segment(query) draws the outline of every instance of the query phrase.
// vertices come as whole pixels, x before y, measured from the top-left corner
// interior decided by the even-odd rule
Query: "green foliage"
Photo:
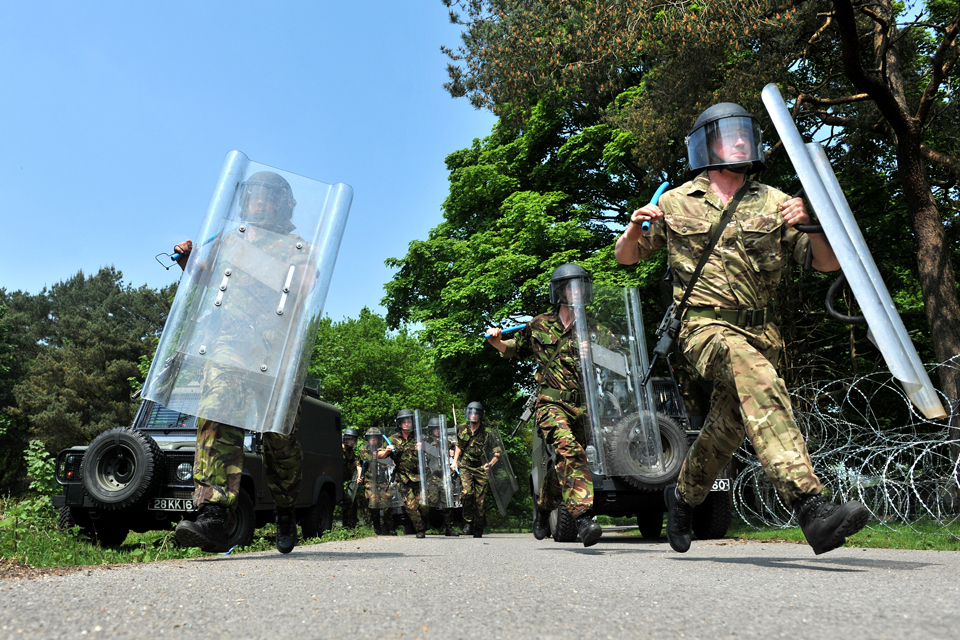
[[[4,304],[0,304],[0,494],[20,491],[24,470],[22,453],[26,445],[26,423],[10,414],[10,407],[15,404],[13,389],[25,369],[27,362],[13,337],[15,333],[15,319]],[[7,298],[5,291],[0,288],[0,303]]]
[[[345,426],[354,426],[360,431],[373,426],[393,426],[394,417],[401,408],[421,409],[449,414],[451,407],[459,398],[447,392],[434,370],[434,349],[423,344],[416,335],[404,330],[390,332],[385,319],[364,307],[359,318],[333,322],[328,316],[321,321],[309,371],[310,375],[320,377],[323,399],[342,408]]]
[[[443,221],[423,240],[413,241],[405,257],[386,261],[398,271],[386,287],[387,321],[394,327],[409,322],[423,324],[425,339],[436,349],[437,371],[447,384],[467,398],[483,401],[493,419],[512,420],[522,403],[517,388],[530,385],[530,364],[504,360],[480,338],[483,330],[495,323],[514,324],[548,310],[547,287],[553,269],[566,262],[581,262],[599,282],[650,285],[652,292],[663,268],[653,263],[638,269],[618,267],[611,253],[616,233],[609,225],[626,222],[629,211],[653,193],[637,176],[625,152],[625,137],[590,119],[576,119],[541,104],[535,107],[522,134],[498,132],[448,156],[450,192],[443,206]]]
[[[39,440],[31,440],[24,455],[27,472],[31,480],[29,488],[42,495],[52,495],[59,492],[60,487],[55,478],[55,461],[47,451],[44,444]]]
[[[195,548],[181,548],[176,545],[173,530],[157,530],[141,533],[131,532],[119,547],[113,548],[93,544],[80,534],[80,526],[71,531],[57,530],[57,512],[47,497],[22,500],[0,499],[0,557],[35,567],[77,566],[142,562],[199,557],[209,555]],[[299,545],[364,538],[375,534],[368,526],[349,530],[338,526],[319,538],[301,539]],[[257,551],[267,551],[275,548],[275,525],[269,524],[255,531],[251,546],[234,549],[231,555]]]
[[[137,404],[130,399],[130,378],[139,376],[143,356],[151,356],[168,311],[171,287],[158,291],[146,287],[134,288],[122,282],[122,274],[112,268],[104,268],[94,275],[86,278],[82,272],[33,296],[17,292],[4,298],[15,319],[15,340],[29,360],[22,368],[13,390],[15,404],[6,408],[8,414],[27,425],[30,435],[43,441],[54,450],[87,441],[106,429],[130,424]]]

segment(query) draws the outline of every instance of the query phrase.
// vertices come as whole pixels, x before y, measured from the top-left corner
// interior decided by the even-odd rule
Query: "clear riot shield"
[[[197,416],[253,431],[291,433],[309,360],[352,199],[352,188],[344,184],[330,185],[251,161],[243,154],[235,150],[227,155],[215,190],[180,284],[141,395],[178,412],[199,392],[199,407],[193,406]]]
[[[456,446],[456,434],[457,428],[456,424],[446,424],[444,419],[446,439],[446,446],[445,450],[446,454],[446,474],[449,479],[448,492],[448,506],[451,508],[461,508],[462,482],[458,471],[455,472],[449,468],[454,458],[454,454]]]
[[[420,470],[420,503],[426,506],[436,508],[446,508],[448,505],[445,479],[449,477],[449,469],[445,464],[445,449],[442,438],[443,431],[439,415],[416,410],[414,424],[416,440],[418,444],[418,459]],[[434,424],[441,430],[434,436]],[[446,467],[448,474],[444,473]]]
[[[769,84],[762,90],[762,99],[812,206],[838,260],[868,324],[868,337],[880,350],[892,374],[896,377],[915,406],[928,419],[944,418],[947,414],[876,266],[859,226],[822,146],[817,142],[805,144],[776,84]]]
[[[499,432],[494,426],[486,425],[487,436],[483,451],[483,459],[484,465],[488,465],[486,473],[489,490],[493,496],[501,515],[506,516],[506,509],[513,495],[518,489],[518,484]]]
[[[575,322],[575,337],[579,346],[583,400],[587,413],[587,458],[592,470],[602,475],[622,477],[635,477],[650,480],[658,478],[664,471],[659,430],[651,385],[642,386],[643,374],[647,367],[647,354],[638,291],[634,288],[627,288],[593,285],[592,299],[585,299],[580,280],[571,280],[567,294],[573,303]]]

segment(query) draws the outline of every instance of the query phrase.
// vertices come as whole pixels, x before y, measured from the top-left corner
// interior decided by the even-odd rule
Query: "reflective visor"
[[[751,117],[733,116],[710,122],[691,133],[688,139],[688,157],[692,171],[704,168],[757,162],[762,160],[762,144],[759,123]]]

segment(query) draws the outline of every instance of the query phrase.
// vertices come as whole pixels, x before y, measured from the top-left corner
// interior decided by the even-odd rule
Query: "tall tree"
[[[321,321],[309,371],[321,379],[322,395],[325,401],[338,405],[342,409],[345,424],[363,430],[370,427],[393,427],[395,415],[403,408],[416,409],[449,414],[454,403],[463,408],[462,398],[447,391],[433,369],[433,350],[420,342],[417,337],[405,330],[390,332],[385,319],[364,307],[359,318],[333,322],[328,316]]]
[[[151,356],[167,315],[175,286],[170,286],[158,291],[144,286],[135,288],[122,282],[122,274],[111,267],[106,267],[88,278],[82,272],[43,291],[35,297],[19,296],[23,304],[19,311],[24,333],[34,341],[32,363],[13,389],[17,404],[8,411],[12,416],[28,423],[31,437],[42,440],[51,450],[87,441],[105,429],[130,424],[136,405],[131,399],[129,378],[139,376],[138,363],[142,355]]]

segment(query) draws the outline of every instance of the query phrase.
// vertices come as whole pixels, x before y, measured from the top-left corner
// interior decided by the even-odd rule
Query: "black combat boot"
[[[602,535],[602,528],[595,522],[591,516],[586,513],[577,518],[578,534],[585,548],[596,544]]]
[[[668,511],[667,530],[668,540],[674,551],[681,553],[688,551],[691,545],[691,536],[693,508],[679,495],[676,484],[664,488],[664,499]]]
[[[550,515],[549,511],[541,510],[538,506],[533,525],[533,534],[536,540],[541,540],[550,535],[550,524],[549,519]]]
[[[183,547],[198,547],[207,552],[224,552],[230,549],[228,544],[234,516],[224,507],[215,503],[203,503],[199,509],[199,513],[195,521],[183,520],[176,526],[175,535],[177,543]]]
[[[461,534],[455,530],[451,524],[447,524],[445,530],[445,536],[452,537],[457,537]]]
[[[843,545],[847,537],[859,532],[867,523],[870,512],[858,502],[850,501],[840,505],[835,505],[819,495],[807,494],[797,499],[792,506],[806,539],[817,555],[828,552]]]
[[[295,508],[293,507],[277,507],[275,510],[276,524],[276,545],[279,552],[283,554],[290,553],[296,545],[298,537]]]
[[[421,530],[420,530],[416,532],[416,538],[420,539],[424,539],[425,537],[425,531]]]
[[[462,530],[463,535],[472,535],[473,533],[474,528],[471,522],[466,522]]]
[[[381,515],[379,510],[369,510],[373,528],[376,535],[381,535],[382,531],[381,522]]]
[[[383,523],[382,527],[383,535],[388,536],[396,536],[397,534],[393,514],[385,512],[383,516]]]
[[[474,525],[472,528],[472,534],[473,538],[482,538],[484,529],[482,526],[478,526]]]

